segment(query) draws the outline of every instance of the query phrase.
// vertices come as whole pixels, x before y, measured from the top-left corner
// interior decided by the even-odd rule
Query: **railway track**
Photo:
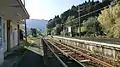
[[[72,59],[84,67],[115,67],[111,64],[109,63],[111,62],[106,62],[102,60],[99,59],[104,59],[99,57],[100,56],[96,57],[98,56],[94,57],[88,54],[90,53],[94,53],[94,52],[79,48],[69,45],[62,43],[56,40],[54,40],[50,38],[51,39],[45,39],[49,42],[50,42],[52,46],[53,46],[58,50],[64,55],[71,58]]]

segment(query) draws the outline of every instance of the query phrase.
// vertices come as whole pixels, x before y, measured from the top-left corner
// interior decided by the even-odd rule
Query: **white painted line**
[[[40,49],[33,47],[29,46],[27,49],[39,55],[42,55],[43,57],[43,53],[42,49]]]

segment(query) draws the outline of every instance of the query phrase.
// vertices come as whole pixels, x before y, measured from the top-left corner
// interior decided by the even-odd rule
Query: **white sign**
[[[68,27],[68,32],[71,32],[71,27]]]

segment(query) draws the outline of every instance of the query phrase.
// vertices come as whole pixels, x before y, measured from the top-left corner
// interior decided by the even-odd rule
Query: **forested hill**
[[[93,1],[89,0],[88,2],[86,1],[83,3],[79,5],[75,6],[73,5],[71,8],[64,12],[59,16],[60,15],[57,15],[53,18],[49,20],[47,26],[47,30],[48,34],[52,34],[53,31],[53,34],[57,35],[61,35],[61,33],[66,31],[65,27],[66,29],[68,26],[72,26],[73,27],[75,31],[71,31],[75,33],[76,32],[77,33],[76,29],[77,30],[75,27],[78,27],[80,22],[82,24],[84,20],[85,22],[89,17],[93,17],[98,16],[101,11],[100,10],[97,9],[100,9],[108,5],[109,3],[110,5],[111,0],[103,0],[103,2],[98,1],[100,0],[96,1],[92,0]],[[85,16],[81,18],[80,21],[82,22],[77,21],[79,20],[74,21],[70,23],[70,21],[75,20],[73,19],[78,19],[79,15],[80,16]],[[97,11],[94,13],[90,14],[86,16],[83,15],[85,15],[91,12],[96,11],[94,10],[98,10],[99,11]],[[96,19],[95,17],[94,19]]]

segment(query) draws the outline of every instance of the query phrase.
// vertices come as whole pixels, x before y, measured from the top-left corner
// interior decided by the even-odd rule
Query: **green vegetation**
[[[99,21],[103,27],[105,35],[106,33],[108,37],[120,38],[120,28],[119,30],[120,26],[120,5],[119,1],[116,5],[112,6],[108,7],[110,8],[105,9],[102,11],[101,12],[101,13],[98,18]]]
[[[86,1],[83,4],[80,4],[81,5],[75,6],[74,5],[71,7],[71,9],[69,9],[61,14],[60,16],[56,16],[54,18],[49,20],[49,23],[47,24],[47,28],[46,30],[48,35],[62,35],[62,36],[70,36],[70,34],[72,34],[72,36],[74,37],[74,36],[79,36],[79,34],[81,32],[81,34],[82,36],[97,37],[99,36],[99,37],[102,37],[105,36],[106,37],[120,38],[120,29],[119,28],[120,28],[120,1],[119,0],[114,0],[112,1],[112,0],[109,0],[109,1],[108,0],[104,0],[102,3],[98,1],[96,1],[94,2],[94,0],[87,2]],[[68,32],[68,27],[71,27],[71,33]],[[100,10],[98,10],[98,9],[100,9],[100,8],[104,8],[104,10],[100,11]],[[109,5],[111,5],[108,7],[107,8],[104,8],[105,7]],[[96,11],[97,12],[91,13],[91,12]],[[98,11],[96,11],[97,9]],[[81,16],[80,18],[79,16]],[[86,15],[86,14],[88,14]],[[80,9],[80,10],[79,9]],[[91,13],[91,14],[90,14]],[[80,19],[80,20],[79,20]]]
[[[43,36],[44,32],[43,34],[41,29],[33,28],[31,28],[29,32],[28,33],[27,39],[29,44],[35,43],[36,40],[40,38],[40,36]]]
[[[47,29],[46,30],[48,35],[52,35],[50,34],[55,35],[59,35],[70,36],[68,35],[72,34],[72,36],[77,36],[79,33],[79,28],[80,30],[79,24],[81,23],[82,25],[82,23],[85,19],[86,21],[88,17],[92,17],[91,16],[91,15],[86,16],[81,18],[81,22],[80,21],[79,23],[79,18],[78,18],[80,14],[80,16],[81,16],[88,13],[93,11],[97,9],[96,8],[98,9],[102,7],[103,7],[101,3],[98,1],[94,1],[96,2],[92,1],[87,2],[85,1],[84,3],[77,6],[74,6],[74,5],[70,8],[72,9],[69,9],[61,14],[60,16],[58,15],[54,17],[54,18],[49,20],[47,25]],[[71,27],[71,33],[68,33],[68,27]],[[94,16],[98,15],[98,11],[96,14],[95,12],[92,16]],[[79,10],[80,7],[80,10],[83,10],[79,12],[81,13],[78,15],[79,11]],[[83,26],[82,29],[84,28]]]
[[[39,36],[43,36],[44,33],[40,32],[42,31],[36,28],[32,28],[30,29],[31,31],[30,30],[28,36],[36,37]]]
[[[37,29],[33,28],[31,28],[31,32],[33,37],[37,37]]]
[[[100,24],[97,19],[97,17],[91,17],[86,20],[84,20],[81,28],[81,33],[82,33],[88,36],[88,35],[93,34],[94,34],[94,36],[103,34],[102,33],[102,28]]]
[[[35,43],[36,40],[40,38],[39,36],[35,37],[34,37],[31,35],[30,34],[27,38],[29,44]]]

